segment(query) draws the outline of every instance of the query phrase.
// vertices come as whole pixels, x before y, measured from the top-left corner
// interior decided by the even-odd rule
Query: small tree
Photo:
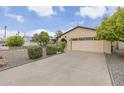
[[[56,34],[57,37],[61,36],[63,33],[62,31],[57,31]]]
[[[102,40],[118,41],[123,41],[124,43],[124,8],[118,8],[117,12],[116,12],[111,16],[107,18],[104,20],[103,21],[99,27],[97,29],[97,34],[96,38]]]
[[[32,38],[32,41],[39,43],[37,44],[43,47],[47,47],[46,46],[49,41],[49,36],[47,32],[42,31],[40,34],[34,34]]]
[[[24,43],[24,39],[20,36],[11,36],[7,38],[6,42],[7,46],[12,47],[19,47],[23,45]]]
[[[34,37],[33,37],[35,42],[36,42],[42,47],[43,51],[43,56],[46,56],[46,47],[49,41],[49,36],[47,32],[42,31],[40,34],[35,34]]]
[[[46,47],[49,41],[49,36],[47,32],[41,32],[38,36],[37,41],[40,46],[45,47]]]

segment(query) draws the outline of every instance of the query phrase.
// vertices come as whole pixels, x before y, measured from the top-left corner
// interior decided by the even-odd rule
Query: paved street
[[[17,67],[11,69],[5,70],[0,72],[0,85],[73,85],[71,86],[80,85],[112,85],[109,73],[107,67],[104,54],[98,53],[81,52],[73,51],[74,52],[70,52],[54,56],[44,59],[31,63]]]

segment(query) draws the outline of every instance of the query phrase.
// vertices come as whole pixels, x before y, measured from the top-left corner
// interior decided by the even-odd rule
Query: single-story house
[[[25,36],[23,37],[24,39],[24,46],[38,45],[37,44],[36,42],[32,42],[32,36]]]
[[[66,49],[64,50],[69,51],[75,50],[78,51],[82,51],[95,52],[110,53],[111,53],[111,43],[110,41],[102,40],[97,40],[95,39],[96,35],[96,29],[86,27],[78,26],[76,27],[75,27],[64,33],[60,36],[58,38],[58,42],[62,41],[67,43]]]

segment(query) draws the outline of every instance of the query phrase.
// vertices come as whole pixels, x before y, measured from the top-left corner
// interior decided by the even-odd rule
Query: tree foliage
[[[118,41],[124,41],[124,8],[118,8],[118,10],[111,16],[103,20],[103,21],[100,26],[96,29],[97,33],[97,34],[96,38],[102,40]]]
[[[67,44],[66,42],[59,42],[58,45],[58,52],[64,52],[65,49]]]
[[[34,42],[37,42],[38,40],[38,34],[34,34],[32,38],[33,43]]]
[[[18,47],[23,45],[24,43],[24,39],[20,36],[11,36],[7,38],[6,42],[7,46],[12,47]]]
[[[63,33],[62,31],[57,31],[56,34],[57,37],[61,36]]]
[[[42,31],[40,34],[36,34],[33,36],[33,40],[39,44],[41,46],[46,47],[47,43],[48,45],[49,40],[49,36],[47,32]]]

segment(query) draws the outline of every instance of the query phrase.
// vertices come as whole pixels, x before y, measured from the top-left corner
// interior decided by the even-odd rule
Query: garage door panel
[[[72,50],[86,51],[93,52],[104,52],[104,47],[103,49],[104,44],[103,46],[103,41],[93,40],[86,40],[82,41],[72,41]]]

